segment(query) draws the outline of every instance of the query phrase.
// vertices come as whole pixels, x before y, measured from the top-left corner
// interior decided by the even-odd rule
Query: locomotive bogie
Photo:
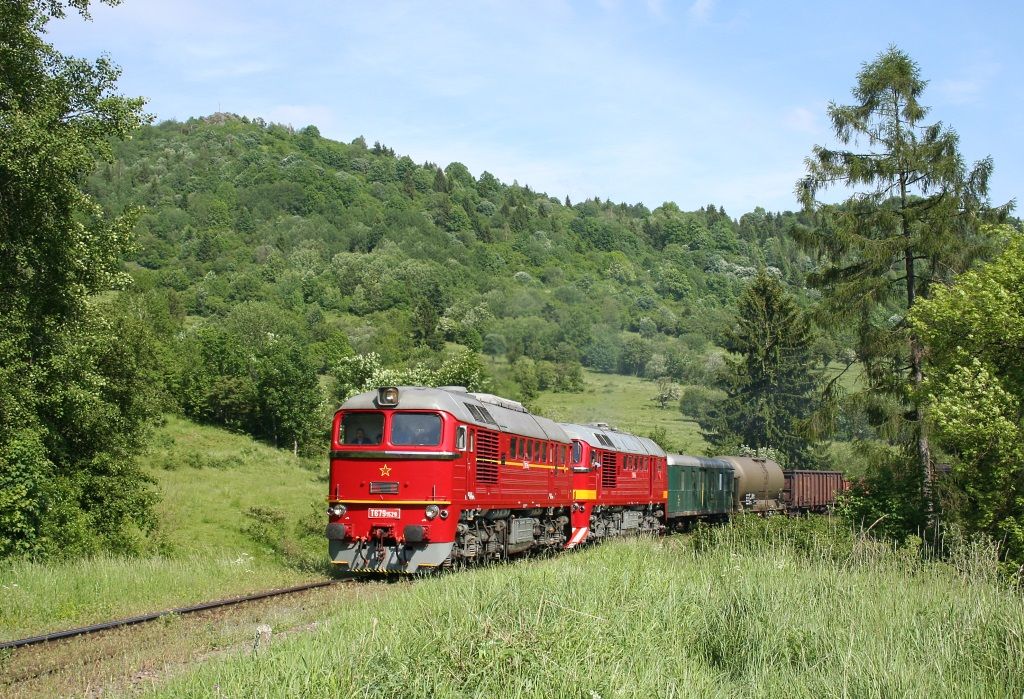
[[[589,520],[589,540],[596,541],[608,538],[641,534],[658,534],[664,529],[664,511],[658,504],[649,504],[628,507],[620,506],[602,506],[594,508]]]

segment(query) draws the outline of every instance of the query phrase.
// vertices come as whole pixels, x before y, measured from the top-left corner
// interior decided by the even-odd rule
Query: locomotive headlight
[[[380,406],[395,406],[398,404],[399,396],[399,391],[397,387],[383,387],[378,389],[378,399],[377,401]]]
[[[329,507],[327,511],[330,516],[336,517],[340,517],[346,514],[347,510],[346,506],[342,504],[336,504]]]
[[[431,520],[438,516],[440,509],[437,505],[428,505],[425,509],[425,515],[428,520]]]

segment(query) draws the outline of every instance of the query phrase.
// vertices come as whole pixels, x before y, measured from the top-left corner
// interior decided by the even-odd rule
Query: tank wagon
[[[724,456],[720,458],[732,466],[736,482],[733,498],[733,510],[738,513],[748,512],[765,513],[782,511],[784,507],[782,496],[784,485],[784,478],[782,470],[778,463],[770,459],[755,457]]]
[[[836,491],[847,487],[841,474],[833,472],[783,471],[775,461],[750,457],[706,458],[666,453],[656,442],[603,424],[561,424],[529,412],[518,402],[454,386],[437,388],[391,386],[353,396],[335,413],[331,436],[327,537],[332,563],[351,571],[415,573],[420,570],[504,559],[533,552],[555,551],[617,536],[685,529],[695,521],[725,521],[733,512],[804,512],[828,509]]]

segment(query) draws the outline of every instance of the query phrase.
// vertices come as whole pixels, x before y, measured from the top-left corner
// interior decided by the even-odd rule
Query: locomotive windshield
[[[441,419],[439,415],[427,413],[413,413],[395,412],[391,421],[391,444],[398,445],[437,446],[441,441]]]
[[[384,414],[376,412],[368,412],[366,413],[347,413],[343,416],[339,434],[341,443],[348,445],[375,445],[381,443],[384,426]]]

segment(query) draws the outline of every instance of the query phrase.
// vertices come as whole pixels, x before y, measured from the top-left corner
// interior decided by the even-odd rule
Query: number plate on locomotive
[[[368,518],[383,518],[400,519],[400,508],[368,508]]]

